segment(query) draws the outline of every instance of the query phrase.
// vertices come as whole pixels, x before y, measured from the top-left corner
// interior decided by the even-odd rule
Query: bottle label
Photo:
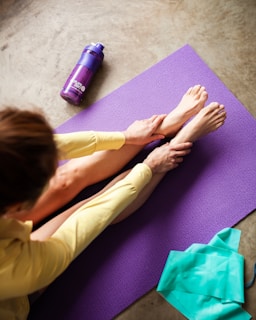
[[[77,66],[72,72],[67,80],[65,85],[64,86],[64,92],[66,93],[70,91],[78,95],[83,95],[90,82],[93,75],[92,71],[86,67],[82,65],[77,65]]]

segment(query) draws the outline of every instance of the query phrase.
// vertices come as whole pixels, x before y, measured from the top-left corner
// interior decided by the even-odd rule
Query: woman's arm
[[[84,156],[92,154],[97,151],[102,150],[120,149],[124,145],[125,141],[125,137],[123,133],[119,132],[105,132],[85,131],[78,132],[59,134],[55,134],[54,138],[57,144],[57,146],[60,152],[60,160],[75,158]]]
[[[42,288],[48,285],[65,270],[70,263],[120,214],[137,196],[144,187],[150,180],[152,176],[152,172],[148,166],[144,164],[138,164],[131,170],[129,174],[98,197],[88,202],[71,215],[50,238],[44,241],[13,241],[11,245],[6,248],[5,253],[8,258],[5,267],[0,279],[8,279],[5,281],[1,281],[1,291],[3,299],[13,297],[13,293],[18,296],[29,294]],[[14,259],[12,263],[8,262],[10,258]]]
[[[55,134],[54,137],[60,151],[60,159],[68,159],[80,157],[91,154],[97,151],[104,150],[116,150],[121,148],[125,144],[138,145],[142,146],[154,141],[165,138],[163,134],[155,134],[155,132],[166,116],[167,115],[155,115],[147,119],[134,121],[124,132],[107,132],[85,131],[62,134]]]

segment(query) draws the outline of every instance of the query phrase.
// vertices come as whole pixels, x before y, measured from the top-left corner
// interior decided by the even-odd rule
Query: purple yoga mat
[[[215,233],[226,227],[230,227],[255,209],[256,153],[256,121],[188,44],[166,58],[66,122],[56,130],[60,132],[68,132],[80,130],[122,130],[134,120],[148,117],[154,114],[167,113],[178,103],[181,97],[189,87],[198,84],[205,85],[209,94],[208,102],[215,101],[223,103],[226,107],[228,115],[225,125],[215,132],[203,138],[195,144],[192,152],[180,167],[168,174],[146,204],[135,214],[120,224],[110,227],[94,241],[48,289],[32,309],[31,319],[100,320],[109,320],[157,285],[167,257],[170,250],[184,250],[193,243],[208,243]],[[80,197],[87,196],[102,185],[97,185],[82,193]]]

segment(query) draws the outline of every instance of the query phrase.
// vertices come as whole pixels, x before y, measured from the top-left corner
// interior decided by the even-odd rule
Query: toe
[[[201,85],[197,84],[199,85],[195,85],[192,89],[191,92],[192,94],[196,94],[200,91],[201,87]]]

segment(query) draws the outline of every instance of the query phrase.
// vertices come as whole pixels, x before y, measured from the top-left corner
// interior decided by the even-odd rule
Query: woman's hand
[[[177,167],[183,161],[183,157],[190,153],[192,145],[192,143],[190,142],[180,143],[176,144],[172,144],[168,142],[168,143],[154,149],[147,157],[143,162],[148,165],[151,170],[153,174],[158,173],[164,173],[169,171]]]
[[[143,120],[137,120],[128,127],[124,132],[126,144],[141,145],[145,145],[156,140],[159,140],[165,138],[165,136],[161,134],[155,134],[156,129],[157,129],[164,119],[165,119],[166,115],[155,115],[150,118]]]

